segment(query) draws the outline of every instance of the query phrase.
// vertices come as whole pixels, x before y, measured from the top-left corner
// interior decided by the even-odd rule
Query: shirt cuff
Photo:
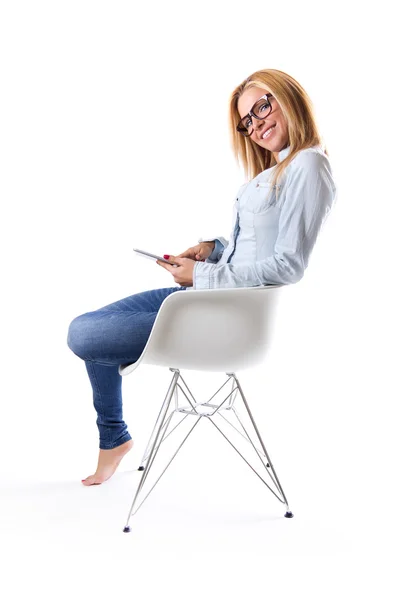
[[[225,248],[225,247],[218,238],[215,241],[215,245],[214,249],[212,253],[207,259],[211,262],[218,262],[220,258],[220,256],[223,252]]]
[[[193,275],[193,289],[210,289],[210,272],[213,267],[213,265],[201,262],[202,261],[196,261],[194,266]]]

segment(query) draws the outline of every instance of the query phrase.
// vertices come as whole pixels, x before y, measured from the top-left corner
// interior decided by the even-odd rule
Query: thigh
[[[172,293],[186,290],[185,286],[150,290],[132,295],[96,310],[76,317],[70,324],[68,335],[68,345],[74,353],[84,360],[102,363],[108,365],[117,365],[136,361],[142,353],[150,334],[159,309],[164,299]]]
[[[187,287],[178,287],[174,287],[153,289],[137,293],[100,308],[101,311],[126,312],[133,312],[137,311],[141,312],[150,313],[158,312],[164,299],[172,293],[176,291],[185,290]]]

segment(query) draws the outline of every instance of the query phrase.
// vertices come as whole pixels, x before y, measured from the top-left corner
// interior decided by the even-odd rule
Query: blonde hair
[[[327,150],[318,129],[312,101],[304,89],[293,77],[282,71],[274,69],[256,71],[235,88],[230,97],[229,125],[231,138],[231,143],[236,161],[243,164],[246,177],[253,179],[262,171],[278,164],[271,181],[271,189],[275,186],[280,179],[286,167],[301,150],[318,145],[322,146],[324,153],[328,156]],[[272,152],[259,146],[249,137],[244,137],[235,129],[241,117],[238,110],[238,100],[244,91],[253,87],[257,87],[271,93],[280,107],[287,123],[290,149],[289,155],[279,163],[277,163]]]

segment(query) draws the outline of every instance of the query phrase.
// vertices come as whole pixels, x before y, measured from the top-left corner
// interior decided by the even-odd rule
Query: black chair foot
[[[287,518],[293,518],[294,516],[292,512],[291,511],[287,511],[284,516]]]
[[[129,526],[125,526],[127,527],[124,527],[123,532],[130,532],[131,530]]]
[[[144,466],[140,466],[138,469],[138,471],[143,471],[144,470]]]

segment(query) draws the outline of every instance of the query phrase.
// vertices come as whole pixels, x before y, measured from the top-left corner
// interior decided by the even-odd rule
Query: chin
[[[277,144],[272,145],[267,145],[263,146],[263,147],[271,152],[276,153],[280,151],[281,149],[281,145]]]

